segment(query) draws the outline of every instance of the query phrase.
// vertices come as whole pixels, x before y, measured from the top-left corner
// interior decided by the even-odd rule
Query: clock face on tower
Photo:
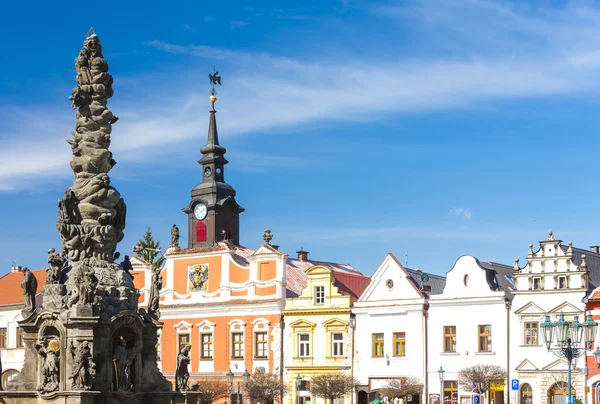
[[[195,206],[194,211],[194,215],[197,220],[202,220],[206,217],[207,213],[207,207],[203,203],[199,203]]]

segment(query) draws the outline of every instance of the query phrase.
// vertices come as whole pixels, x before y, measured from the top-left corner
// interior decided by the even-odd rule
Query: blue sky
[[[238,202],[247,209],[241,220],[241,244],[255,249],[265,228],[270,228],[282,250],[292,255],[302,246],[316,259],[350,263],[370,275],[390,251],[404,263],[408,252],[409,266],[444,274],[461,254],[511,264],[552,229],[557,237],[583,248],[600,243],[598,209],[597,162],[600,92],[600,2],[512,2],[485,0],[381,2],[321,1],[291,2],[103,2],[96,9],[77,2],[10,2],[0,17],[0,48],[3,53],[0,86],[0,275],[8,270],[12,261],[33,268],[45,268],[47,249],[61,246],[56,229],[57,201],[71,182],[69,137],[75,121],[68,97],[73,86],[75,58],[91,25],[99,35],[116,84],[109,106],[121,119],[114,125],[112,150],[118,163],[109,175],[129,206],[126,236],[118,249],[126,254],[148,225],[164,245],[168,243],[171,224],[176,223],[185,235],[186,217],[180,210],[188,204],[191,188],[200,181],[199,148],[205,143],[208,120],[208,74],[216,64],[224,80],[218,91],[217,114],[221,143],[228,148],[226,178],[238,191]]]

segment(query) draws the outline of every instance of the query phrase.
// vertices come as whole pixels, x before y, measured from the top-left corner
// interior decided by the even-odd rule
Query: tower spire
[[[188,215],[188,248],[209,247],[213,246],[224,239],[234,244],[239,244],[239,214],[245,210],[235,200],[236,192],[233,187],[225,182],[224,175],[224,167],[228,162],[225,158],[226,148],[219,144],[215,110],[214,105],[217,100],[215,89],[215,84],[221,85],[221,78],[215,68],[213,74],[208,74],[212,85],[211,94],[209,100],[212,106],[210,112],[207,143],[200,149],[202,156],[198,162],[202,167],[202,182],[193,188],[191,195],[192,199],[189,205],[182,210]]]

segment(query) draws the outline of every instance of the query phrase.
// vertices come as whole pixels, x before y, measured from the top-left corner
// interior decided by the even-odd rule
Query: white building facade
[[[425,343],[427,324],[427,290],[430,282],[439,284],[442,278],[427,274],[419,274],[403,267],[392,254],[388,254],[371,278],[371,282],[358,301],[354,304],[353,311],[356,321],[356,328],[354,346],[354,375],[360,384],[355,399],[358,404],[366,404],[374,399],[378,390],[385,387],[393,380],[399,380],[401,384],[408,378],[423,384],[422,394],[409,397],[413,404],[425,403],[427,379],[426,367],[427,355]],[[426,287],[421,287],[422,282]]]
[[[527,257],[527,265],[514,271],[515,288],[513,292],[512,313],[510,325],[511,345],[509,373],[509,379],[519,380],[519,389],[513,392],[512,402],[520,404],[563,404],[566,393],[567,369],[567,362],[549,352],[544,344],[540,325],[544,320],[545,315],[549,315],[552,321],[557,321],[561,313],[571,322],[576,315],[582,323],[585,311],[585,298],[588,292],[589,273],[583,250],[563,245],[550,232],[547,240],[540,242],[540,247],[535,253],[531,244]],[[581,399],[584,395],[585,377],[582,369],[586,367],[584,357],[573,361],[572,382],[572,393]]]
[[[443,404],[470,404],[473,389],[459,385],[458,375],[461,370],[468,367],[481,364],[499,365],[506,370],[508,363],[508,329],[510,314],[510,281],[505,275],[511,271],[510,267],[493,263],[483,263],[471,256],[462,256],[456,262],[454,266],[447,274],[443,294],[431,296],[429,300],[429,317],[427,337],[428,365],[430,403],[439,403],[440,392],[443,388]],[[505,404],[505,380],[493,385],[491,390],[483,398],[482,403]],[[443,380],[440,380],[440,369],[443,369]]]

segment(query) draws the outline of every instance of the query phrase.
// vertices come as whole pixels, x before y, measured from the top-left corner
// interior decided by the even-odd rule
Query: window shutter
[[[196,242],[201,242],[206,241],[207,237],[207,230],[206,223],[203,221],[198,221],[196,225]]]

